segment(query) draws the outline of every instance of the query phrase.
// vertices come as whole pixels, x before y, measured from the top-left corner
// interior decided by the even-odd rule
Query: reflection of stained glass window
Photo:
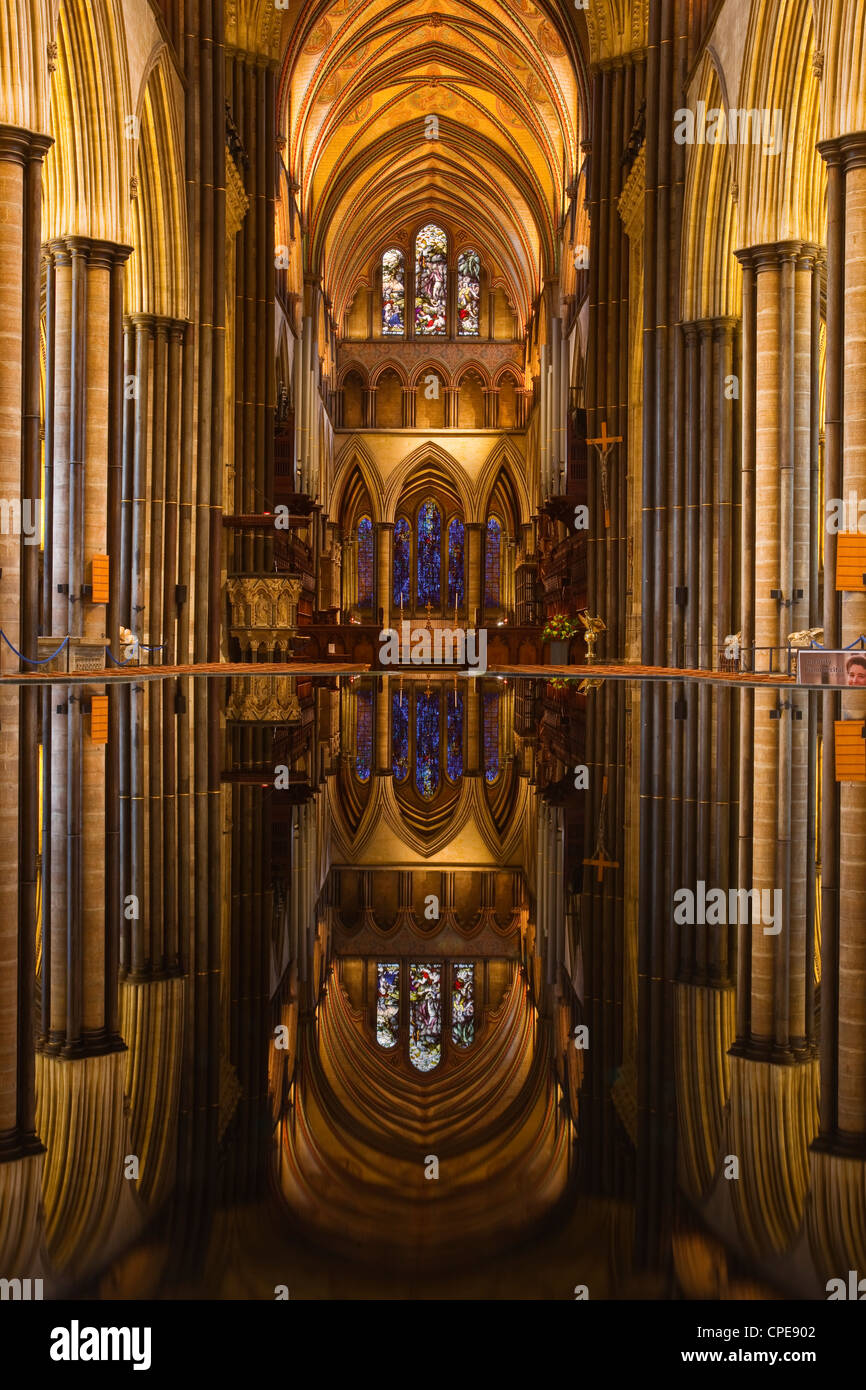
[[[378,962],[377,967],[377,997],[376,1032],[379,1045],[386,1048],[394,1047],[398,1042],[399,1019],[399,978],[400,968],[398,963],[386,963]]]
[[[500,698],[498,692],[490,692],[483,695],[483,731],[485,779],[488,784],[495,782],[499,774],[500,768],[499,735],[500,713]]]
[[[474,251],[465,251],[458,257],[457,322],[459,334],[474,335],[479,334],[480,261],[478,253]]]
[[[416,696],[416,718],[415,779],[418,792],[426,799],[433,798],[439,786],[440,725],[439,692],[425,691]]]
[[[485,564],[485,604],[493,607],[500,606],[501,533],[501,524],[496,517],[491,516],[488,520],[486,531]]]
[[[362,608],[371,608],[373,604],[373,583],[374,561],[373,526],[370,516],[361,516],[358,525],[358,560],[357,564],[358,580],[358,605]]]
[[[455,963],[453,967],[452,980],[452,1006],[451,1039],[454,1044],[460,1046],[469,1046],[474,1040],[474,967],[472,963]]]
[[[462,606],[464,599],[464,524],[458,517],[454,517],[449,524],[448,533],[448,609],[453,610],[455,606]]]
[[[441,513],[435,501],[427,500],[419,510],[417,527],[417,605],[422,608],[429,602],[438,610],[441,600]]]
[[[390,249],[382,256],[382,330],[384,335],[402,335],[404,331],[404,282],[404,258],[402,252],[397,249]]]
[[[410,1026],[409,1049],[411,1062],[420,1071],[429,1071],[436,1067],[441,1058],[441,966],[434,964],[411,964],[410,969]]]
[[[392,768],[395,779],[402,783],[407,778],[409,769],[409,697],[407,692],[395,691],[392,697]]]
[[[444,231],[433,224],[428,224],[419,231],[415,242],[416,262],[416,291],[415,324],[416,332],[425,335],[446,333],[447,279],[447,241]]]
[[[463,772],[463,694],[453,691],[447,695],[446,714],[446,774],[450,781],[455,781],[461,777]]]
[[[401,601],[408,608],[410,600],[410,527],[407,517],[398,517],[394,528],[393,551],[394,580],[393,601],[395,606],[399,606]]]
[[[361,782],[365,783],[370,779],[372,768],[373,727],[373,699],[371,690],[359,690],[356,695],[356,741],[355,772]]]

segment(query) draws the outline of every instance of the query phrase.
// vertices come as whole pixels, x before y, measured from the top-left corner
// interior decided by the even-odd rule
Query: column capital
[[[373,523],[374,530],[379,531],[389,530],[394,531],[395,521],[379,521]]]
[[[818,142],[816,148],[828,166],[840,166],[845,170],[856,167],[866,167],[866,132],[854,132]]]
[[[769,268],[778,268],[785,263],[811,259],[818,255],[822,248],[818,244],[794,239],[790,239],[740,249],[734,252],[741,266],[761,270]]]
[[[7,125],[0,125],[0,160],[19,163],[24,165],[34,160],[41,160],[54,143],[53,137],[21,128]]]
[[[117,265],[124,265],[134,249],[128,245],[76,235],[57,238],[45,243],[43,250],[57,261],[63,261],[67,258],[82,257],[95,266],[110,269]]]

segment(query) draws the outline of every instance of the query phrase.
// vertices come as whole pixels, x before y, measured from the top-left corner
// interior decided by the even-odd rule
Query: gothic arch
[[[384,520],[396,521],[398,503],[407,484],[417,475],[422,475],[427,468],[434,472],[440,471],[451,481],[459,497],[465,521],[472,520],[472,483],[462,466],[453,456],[432,441],[427,441],[406,457],[390,476],[385,486],[383,504]]]
[[[720,144],[694,144],[688,148],[683,224],[686,231],[681,269],[680,316],[683,321],[738,314],[741,297],[741,271],[733,252],[737,242],[737,206],[732,197],[733,170],[728,145]],[[695,100],[705,101],[707,110],[728,107],[723,90],[723,81],[712,51],[708,49],[703,58],[697,83],[690,88]]]
[[[126,298],[130,312],[149,313],[175,319],[187,319],[189,311],[187,236],[183,149],[177,105],[178,91],[164,46],[154,53],[140,95],[137,113],[139,132],[135,173],[137,188],[131,207],[133,252],[127,264]]]

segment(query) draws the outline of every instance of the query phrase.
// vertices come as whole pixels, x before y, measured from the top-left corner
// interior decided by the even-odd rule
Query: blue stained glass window
[[[358,605],[362,608],[373,608],[374,541],[372,519],[368,516],[362,516],[358,523],[358,561],[357,565],[358,585]]]
[[[483,695],[483,732],[485,779],[488,784],[495,782],[500,772],[499,734],[500,714],[500,697],[498,692],[490,692]]]
[[[454,608],[462,606],[464,598],[464,524],[458,517],[454,517],[449,524],[448,533],[448,613],[453,613]]]
[[[474,1040],[474,1025],[475,1021],[474,1000],[474,964],[465,963],[454,963],[452,978],[452,998],[451,1039],[456,1046],[469,1046]]]
[[[491,516],[487,521],[485,555],[485,605],[495,607],[500,605],[501,536],[501,525],[497,517]]]
[[[470,250],[460,254],[458,261],[457,315],[458,333],[462,335],[477,335],[479,331],[480,285],[480,259],[478,253]]]
[[[429,603],[438,610],[441,603],[441,511],[434,501],[428,500],[420,507],[417,526],[417,602],[419,609]]]
[[[449,780],[453,782],[459,779],[463,773],[463,721],[464,717],[463,694],[453,691],[447,695],[446,714],[446,774]]]
[[[419,231],[415,242],[416,264],[416,290],[415,323],[416,333],[426,335],[446,334],[447,284],[447,240],[444,231],[434,224],[428,224]]]
[[[401,603],[408,609],[410,601],[410,526],[407,517],[399,517],[395,523],[393,542],[393,561],[394,577],[393,600],[395,607],[399,607]]]
[[[407,779],[409,768],[409,696],[407,692],[395,691],[392,697],[392,769],[396,781],[402,782]]]
[[[373,699],[371,690],[359,690],[356,695],[356,741],[355,774],[362,783],[366,783],[370,778],[372,769],[373,729]]]
[[[420,1072],[432,1071],[438,1064],[441,1056],[441,966],[437,964],[410,964],[410,991],[409,1012],[410,1026],[409,1049],[411,1062]]]
[[[417,790],[424,799],[431,799],[438,789],[440,777],[440,704],[438,692],[424,691],[416,696],[416,719],[415,778]]]
[[[400,968],[399,963],[388,963],[378,962],[377,967],[377,998],[376,1027],[377,1041],[381,1047],[390,1048],[396,1046],[398,1040],[399,1022],[399,982]]]
[[[399,249],[393,248],[384,253],[382,259],[382,330],[384,335],[402,335],[404,331],[405,282],[404,269],[404,255]]]

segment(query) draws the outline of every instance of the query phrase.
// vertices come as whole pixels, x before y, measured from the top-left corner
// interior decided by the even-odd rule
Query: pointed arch
[[[133,251],[126,268],[126,300],[132,311],[185,320],[189,316],[188,247],[182,126],[178,104],[178,89],[168,61],[168,50],[163,46],[155,53],[142,88],[137,116],[139,137],[135,144],[137,155],[135,174],[137,193],[131,201],[132,241]]]
[[[732,197],[733,170],[730,145],[719,144],[694,144],[688,147],[684,215],[684,226],[688,229],[681,266],[681,317],[683,321],[738,314],[741,301],[741,269],[733,253],[737,243],[737,206]],[[705,102],[707,111],[728,106],[723,94],[722,75],[711,48],[703,57],[698,83],[692,89],[696,99]]]

